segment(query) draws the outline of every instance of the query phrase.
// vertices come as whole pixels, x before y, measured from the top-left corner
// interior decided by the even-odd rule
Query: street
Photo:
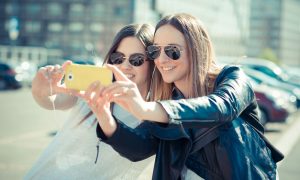
[[[0,97],[1,101],[0,106],[1,111],[0,120],[1,127],[0,136],[0,179],[21,179],[32,165],[42,151],[52,139],[57,129],[61,126],[64,119],[66,119],[68,113],[56,111],[55,113],[41,108],[35,103],[29,88],[24,88],[16,91],[0,91]]]
[[[0,91],[0,129],[0,179],[7,179],[14,180],[21,179],[39,156],[42,151],[53,138],[56,132],[61,126],[63,122],[68,116],[68,112],[55,111],[55,112],[42,109],[34,102],[29,88],[24,88],[14,91]],[[279,164],[279,173],[280,179],[286,179],[293,180],[299,179],[300,173],[297,163],[300,162],[300,141],[299,136],[300,116],[299,118],[300,112],[299,111],[291,117],[289,122],[284,124],[268,124],[267,129],[266,136],[272,143],[286,154],[286,156],[283,162]]]

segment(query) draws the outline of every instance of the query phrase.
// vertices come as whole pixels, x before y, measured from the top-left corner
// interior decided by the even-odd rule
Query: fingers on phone
[[[62,66],[62,69],[65,70],[67,66],[72,64],[72,61],[68,60],[64,62]]]
[[[123,94],[128,92],[131,87],[131,84],[127,82],[121,81],[117,81],[115,82],[106,88],[103,92],[103,94],[107,94],[111,96],[114,94]]]
[[[85,99],[88,99],[86,100],[91,101],[93,98],[95,94],[97,88],[100,84],[100,82],[98,81],[96,81],[92,83],[85,92]]]
[[[121,70],[120,70],[115,66],[110,64],[106,64],[105,66],[112,71],[117,81],[129,81],[131,82]]]
[[[98,81],[97,81],[93,83],[92,83],[86,91],[85,90],[84,96],[83,98],[85,99],[91,108],[96,108],[100,106],[104,106],[105,102],[107,102],[107,100],[103,98],[106,98],[102,96],[102,92],[104,91],[105,87],[101,85],[102,84]]]
[[[49,65],[47,66],[41,67],[38,71],[38,73],[41,73],[46,79],[50,79],[54,78],[52,77],[55,73],[56,74],[62,70],[58,70],[61,69],[59,65],[57,66]]]

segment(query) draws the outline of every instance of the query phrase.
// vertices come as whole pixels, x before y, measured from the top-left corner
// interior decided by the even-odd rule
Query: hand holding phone
[[[66,87],[66,88],[71,89],[85,91],[90,85],[92,83],[96,81],[100,81],[101,84],[105,86],[111,84],[112,82],[113,76],[112,71],[105,67],[101,67],[92,65],[88,65],[70,64],[65,69],[65,75],[64,80]]]

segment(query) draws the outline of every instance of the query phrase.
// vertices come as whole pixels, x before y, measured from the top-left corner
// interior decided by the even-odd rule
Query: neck
[[[142,86],[138,86],[138,88],[140,92],[140,93],[144,100],[146,100],[146,99],[148,92],[149,87],[144,85],[140,85]]]
[[[182,78],[177,80],[178,81],[174,81],[175,86],[179,89],[186,99],[187,98],[188,98],[190,94],[190,90],[192,81],[191,79],[193,78],[189,78],[189,77],[187,74],[186,76]]]
[[[179,89],[182,94],[183,94],[185,98],[187,98],[189,94],[189,89],[187,85],[188,83],[182,81],[180,82],[176,82],[174,83],[177,89],[178,88]]]

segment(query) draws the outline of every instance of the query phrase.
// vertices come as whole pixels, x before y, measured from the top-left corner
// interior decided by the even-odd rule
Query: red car
[[[257,99],[258,105],[260,107],[261,113],[261,118],[262,124],[266,124],[268,122],[285,122],[289,116],[289,115],[297,110],[296,103],[296,98],[284,91],[277,89],[273,87],[272,88],[266,85],[262,84],[255,84],[255,83],[251,81],[253,86],[254,91]]]

